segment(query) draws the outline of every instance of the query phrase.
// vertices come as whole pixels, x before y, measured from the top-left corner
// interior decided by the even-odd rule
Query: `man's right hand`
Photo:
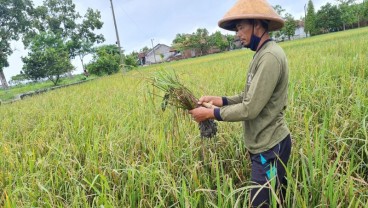
[[[198,100],[198,104],[201,105],[203,105],[203,103],[208,103],[213,105],[219,107],[223,106],[222,97],[218,96],[203,96]]]

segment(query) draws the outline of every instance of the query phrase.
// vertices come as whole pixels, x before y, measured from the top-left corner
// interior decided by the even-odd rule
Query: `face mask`
[[[261,40],[263,36],[266,32],[266,31],[263,33],[261,37],[257,37],[254,33],[254,21],[253,24],[253,29],[251,38],[250,43],[250,44],[244,47],[249,48],[253,51],[256,51]]]
[[[249,48],[253,51],[256,51],[261,40],[261,38],[256,36],[255,34],[254,36],[254,32],[251,37],[251,39],[250,43],[248,47]]]

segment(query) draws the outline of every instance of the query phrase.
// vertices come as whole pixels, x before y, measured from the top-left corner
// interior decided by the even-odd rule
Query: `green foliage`
[[[196,31],[191,34],[177,34],[174,40],[173,41],[173,47],[178,50],[181,51],[188,49],[192,49],[196,50],[201,54],[199,55],[203,55],[207,53],[210,47],[209,40],[209,34],[207,29],[203,28],[198,28]]]
[[[55,84],[53,85],[57,85],[61,76],[62,75],[68,72],[71,72],[74,68],[70,61],[68,52],[66,47],[60,35],[56,35],[52,33],[42,33],[34,37],[30,47],[30,52],[28,53],[28,57],[22,57],[24,64],[23,68],[25,75],[29,78],[33,80],[39,80],[37,79],[47,78]]]
[[[287,13],[284,18],[285,20],[285,24],[283,30],[282,28],[282,33],[286,35],[289,39],[290,41],[290,37],[294,35],[295,33],[296,28],[297,24],[292,15],[288,13]]]
[[[285,12],[285,9],[282,8],[281,5],[275,5],[274,7],[273,5],[273,9],[277,12],[278,15],[283,16],[283,12]]]
[[[221,50],[219,51],[224,51],[229,47],[229,43],[227,37],[223,35],[222,35],[220,31],[217,31],[211,35],[210,34],[209,41],[210,46],[214,46]]]
[[[72,0],[45,0],[42,5],[35,8],[34,17],[32,23],[32,30],[28,32],[24,42],[26,46],[31,42],[34,36],[43,32],[51,32],[60,35],[64,41],[70,40],[77,27],[77,22],[81,17],[79,13],[75,9],[75,5]]]
[[[28,79],[26,75],[21,71],[21,73],[11,77],[10,83],[15,84],[13,85],[17,85],[19,84],[23,81],[27,80]]]
[[[190,34],[176,34],[176,36],[172,43],[173,48],[174,48],[179,51],[183,51],[187,49],[190,49],[191,47],[189,37],[190,39]]]
[[[325,4],[327,5],[322,6],[318,12],[317,11],[316,18],[318,21],[317,20],[316,25],[317,29],[322,33],[332,32],[340,30],[342,23],[341,16],[341,12],[336,5],[333,6],[329,3]]]
[[[355,4],[351,5],[351,7],[353,11],[353,15],[355,16],[355,21],[351,24],[358,23],[358,27],[360,27],[360,23],[365,19],[364,12],[364,1],[363,3],[357,4]],[[368,18],[366,19],[367,21],[368,19]]]
[[[212,47],[220,49],[222,51],[233,48],[234,35],[222,35],[221,32],[217,31],[209,36],[207,29],[203,28],[198,28],[197,31],[191,34],[177,34],[175,38],[172,43],[173,47],[174,48],[179,51],[183,51],[188,49],[192,49],[198,51],[202,55],[207,54],[209,49]]]
[[[316,14],[314,9],[314,5],[312,1],[313,0],[309,0],[308,3],[307,10],[307,14],[305,24],[305,32],[306,30],[308,34],[309,33],[310,36],[313,36],[317,34],[316,25]]]
[[[177,34],[175,38],[172,42],[172,44],[175,49],[179,51],[182,51],[190,48],[191,47],[190,40],[190,34]]]
[[[88,8],[83,20],[82,24],[77,25],[76,31],[72,34],[72,39],[67,42],[69,50],[71,53],[71,57],[79,56],[83,65],[83,58],[87,55],[93,53],[93,45],[96,43],[101,43],[105,40],[103,34],[96,35],[93,31],[97,29],[101,29],[104,23],[100,20],[101,16],[100,11]]]
[[[151,49],[146,46],[141,49],[140,50],[141,53],[146,53]]]
[[[28,30],[29,24],[29,14],[32,13],[32,1],[28,0],[0,0],[0,21],[1,19],[0,28],[0,46],[1,50],[0,55],[0,81],[3,87],[7,87],[7,83],[5,79],[5,76],[3,72],[3,68],[9,66],[7,59],[13,52],[12,48],[10,46],[10,41],[14,40],[18,40],[21,34]]]
[[[101,43],[105,40],[102,34],[96,35],[94,31],[102,28],[103,24],[101,20],[101,15],[99,11],[88,8],[86,13],[83,18],[76,10],[75,5],[72,0],[45,0],[42,6],[35,8],[33,21],[32,22],[32,29],[27,34],[24,39],[24,43],[27,47],[35,36],[40,34],[43,32],[51,32],[55,34],[60,35],[66,47],[70,57],[72,59],[79,55],[83,65],[83,58],[88,54],[92,53],[92,46],[96,43]]]
[[[207,29],[203,28],[198,28],[197,31],[190,36],[190,39],[191,47],[200,51],[201,55],[206,54],[210,47],[209,42],[208,44],[209,38],[209,33]]]
[[[138,65],[138,60],[137,62],[138,58],[137,55],[133,54],[129,54],[131,55],[126,56],[124,61],[125,65],[129,68],[137,67]]]
[[[283,28],[282,29],[278,31],[270,32],[270,36],[272,37],[273,36],[278,39],[279,38],[281,37],[283,41],[286,36],[290,41],[291,37],[295,34],[296,26],[297,28],[297,23],[294,18],[290,13],[286,13],[285,15],[282,14],[286,11],[279,5],[275,5],[277,6],[273,6],[273,9],[285,20],[285,24]]]
[[[225,37],[227,40],[228,44],[228,48],[231,49],[235,49],[236,47],[234,44],[235,39],[235,35],[227,34],[226,33]]]
[[[120,68],[119,67],[121,62],[121,58],[119,48],[115,45],[105,45],[97,48],[93,58],[92,62],[87,65],[86,67],[88,71],[92,74],[94,74],[100,76],[108,74],[109,75],[118,72]]]
[[[368,17],[366,11],[368,11],[368,5],[366,1],[363,1],[363,3],[355,3],[355,0],[335,0],[340,4],[336,5],[331,5],[331,3],[326,3],[326,5],[322,6],[320,10],[316,13],[314,18],[311,14],[312,12],[310,11],[311,1],[308,4],[308,12],[305,26],[307,31],[312,31],[312,35],[323,33],[333,32],[338,31],[342,29],[352,28],[356,26],[360,27],[360,23],[363,21],[367,21]],[[311,26],[311,19],[315,18],[314,19],[314,27]]]
[[[30,82],[23,84],[17,84],[19,85],[9,87],[7,90],[0,90],[0,100],[7,102],[15,98],[17,95],[27,93],[33,91],[41,91],[54,87],[54,85],[51,81],[47,80],[45,81],[38,81]],[[97,78],[94,76],[90,76],[87,78],[82,74],[78,74],[80,75],[74,75],[71,77],[68,76],[60,78],[59,82],[59,86],[64,85],[71,84],[85,80],[89,80]]]
[[[366,20],[368,20],[368,1],[365,0],[363,3],[362,8],[363,6],[363,15]]]
[[[345,30],[347,25],[350,25],[357,21],[356,11],[355,10],[353,6],[350,5],[356,1],[354,0],[338,0],[336,1],[340,2],[339,7],[341,14],[341,18],[343,25],[343,29]]]

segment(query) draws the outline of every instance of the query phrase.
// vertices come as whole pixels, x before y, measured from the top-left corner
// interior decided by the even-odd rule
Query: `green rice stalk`
[[[179,80],[175,72],[171,73],[164,71],[158,71],[150,78],[150,82],[151,82],[153,86],[159,89],[165,93],[162,100],[161,107],[164,112],[168,105],[171,105],[181,109],[187,110],[191,110],[197,107],[198,100],[189,89],[179,82]],[[211,138],[215,136],[217,131],[217,124],[211,119],[199,123],[199,127],[201,134],[201,138]]]

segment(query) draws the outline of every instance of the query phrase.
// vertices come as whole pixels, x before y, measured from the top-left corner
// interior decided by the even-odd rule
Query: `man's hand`
[[[189,114],[191,114],[195,121],[198,122],[198,123],[206,120],[215,118],[214,115],[214,109],[211,108],[199,107],[194,109],[190,111],[189,110]]]
[[[208,103],[207,102],[203,102],[202,105],[202,106],[210,109],[219,108],[218,106],[214,105],[213,105],[212,101]]]
[[[215,106],[215,107],[219,107],[223,106],[222,99],[222,97],[216,96],[203,96],[198,100],[198,104],[207,107],[205,103],[208,103]]]

